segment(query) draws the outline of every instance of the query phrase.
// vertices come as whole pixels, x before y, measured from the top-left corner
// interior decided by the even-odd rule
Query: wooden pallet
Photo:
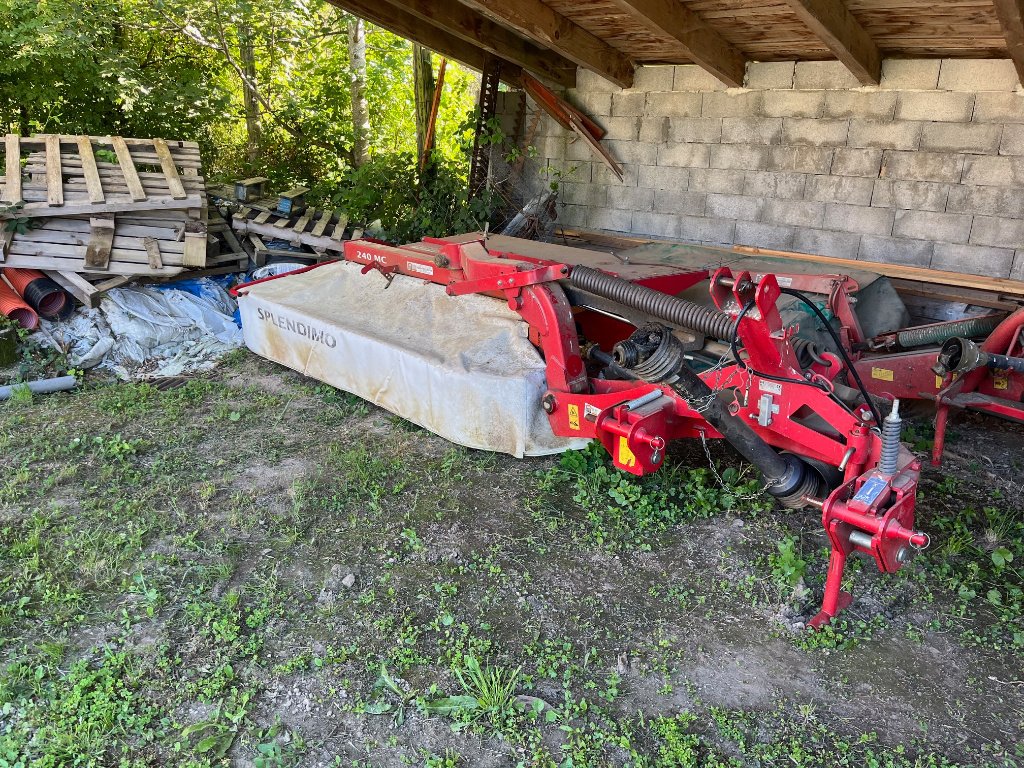
[[[0,178],[0,200],[10,204],[24,203],[16,212],[0,213],[0,218],[93,214],[158,209],[193,209],[198,213],[205,205],[205,190],[198,145],[192,142],[107,137],[40,135],[27,138],[8,133],[4,139],[5,175]]]
[[[295,219],[270,210],[244,206],[232,217],[231,227],[240,234],[253,234],[286,241],[297,246],[305,246],[320,254],[330,251],[342,252],[349,216],[343,212],[330,209],[318,210],[312,207],[306,209],[299,218]]]

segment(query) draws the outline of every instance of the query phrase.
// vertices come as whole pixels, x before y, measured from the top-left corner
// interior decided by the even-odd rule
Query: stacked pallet
[[[206,194],[198,145],[192,142],[106,137],[39,135],[26,138],[9,133],[3,142],[5,175],[0,178],[0,266],[42,269],[80,299],[91,295],[86,286],[139,277],[169,277],[188,269],[206,267],[208,246]]]
[[[278,209],[272,210],[256,205],[243,205],[232,217],[231,225],[235,232],[246,236],[255,249],[254,261],[259,265],[267,255],[279,255],[264,244],[264,239],[284,241],[295,247],[305,247],[310,249],[318,256],[325,259],[330,251],[336,256],[343,252],[346,229],[350,218],[342,211],[329,209],[318,210],[312,207],[305,208],[299,213],[291,211],[283,213]],[[349,234],[351,239],[356,239],[362,234],[362,230],[355,230]],[[280,255],[289,254],[282,251]]]

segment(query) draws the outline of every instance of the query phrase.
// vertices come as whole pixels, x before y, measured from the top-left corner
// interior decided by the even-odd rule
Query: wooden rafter
[[[1005,37],[1009,54],[1014,63],[1020,82],[1024,84],[1024,0],[993,0],[996,12]]]
[[[540,0],[463,0],[464,4],[485,14],[545,47],[557,52],[566,58],[624,88],[632,87],[634,68],[628,57],[553,9]]]
[[[415,41],[446,57],[460,62],[478,71],[482,71],[487,54],[484,50],[469,44],[452,34],[434,26],[425,24],[410,13],[384,4],[378,0],[329,0],[330,3],[397,35]],[[506,61],[502,67],[502,80],[517,87],[520,83],[521,67]]]
[[[785,0],[800,19],[853,74],[863,85],[876,85],[880,82],[881,64],[881,55],[876,44],[862,26],[850,13],[842,0]]]
[[[575,86],[575,64],[556,53],[552,53],[525,40],[456,0],[384,0],[382,13],[388,13],[392,8],[412,15],[424,23],[440,29],[505,61],[512,62],[531,72],[565,87]]]
[[[745,58],[743,54],[693,12],[676,0],[611,0],[615,5],[649,28],[676,40],[694,62],[726,84],[735,87],[742,87],[745,71]]]

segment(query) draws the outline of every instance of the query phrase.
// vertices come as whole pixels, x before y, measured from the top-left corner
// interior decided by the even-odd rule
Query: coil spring
[[[894,475],[898,468],[898,459],[899,455],[902,420],[898,414],[899,400],[895,400],[892,412],[883,420],[881,439],[881,451],[878,468],[880,472],[886,475]]]
[[[1004,319],[1005,315],[990,315],[990,316],[966,319],[936,327],[925,326],[920,328],[911,328],[897,332],[897,341],[902,348],[910,348],[932,344],[937,344],[954,337],[961,337],[968,338],[988,334]]]

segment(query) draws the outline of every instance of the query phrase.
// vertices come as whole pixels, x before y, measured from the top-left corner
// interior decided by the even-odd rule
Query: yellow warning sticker
[[[994,389],[999,390],[1004,390],[1008,389],[1008,376],[994,376],[993,379],[993,385]]]
[[[890,381],[894,381],[894,372],[889,369],[880,368],[872,366],[871,373],[872,378],[881,380]]]
[[[636,464],[636,457],[629,447],[627,438],[621,435],[618,442],[618,449],[616,458],[616,462],[622,466],[627,467],[634,467]]]
[[[568,404],[568,417],[570,429],[579,431],[580,429],[579,406],[576,404]]]
[[[943,382],[943,378],[940,376],[936,375],[935,380],[936,378],[936,389],[941,389],[942,387]]]

